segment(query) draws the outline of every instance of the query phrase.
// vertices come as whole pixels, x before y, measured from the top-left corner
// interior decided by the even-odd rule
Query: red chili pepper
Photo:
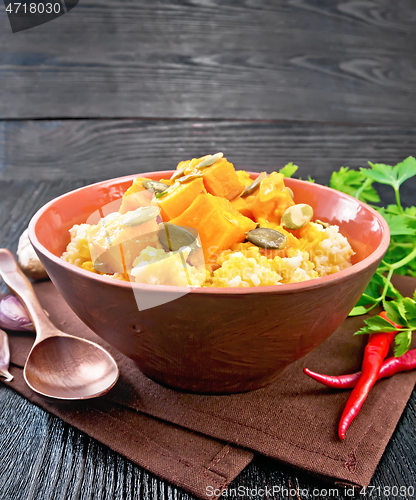
[[[416,368],[416,348],[407,352],[398,358],[393,356],[384,361],[380,370],[377,380],[384,378],[387,378],[397,373],[408,371],[412,370]],[[332,376],[318,373],[312,371],[307,368],[304,368],[303,372],[315,380],[331,388],[344,389],[349,389],[354,388],[360,378],[362,373],[361,371],[350,374],[336,376]]]
[[[382,364],[388,353],[390,346],[394,339],[396,332],[380,332],[371,334],[365,348],[362,366],[362,373],[351,394],[341,417],[338,432],[339,438],[343,441],[347,429],[358,413],[368,395],[371,388],[377,380]],[[400,325],[395,324],[387,318],[387,313],[384,311],[379,315],[399,329]]]

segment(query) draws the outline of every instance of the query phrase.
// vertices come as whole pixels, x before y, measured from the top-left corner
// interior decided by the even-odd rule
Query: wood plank
[[[16,253],[19,237],[28,225],[30,220],[35,213],[40,208],[48,201],[66,192],[77,188],[88,183],[87,181],[78,180],[74,181],[40,181],[31,180],[27,181],[0,181],[0,247],[9,249]],[[0,279],[1,292],[6,292],[6,286]]]
[[[5,500],[76,500],[131,500],[140,498],[144,500],[197,500],[194,496],[158,478],[97,442],[88,436],[33,405],[9,388],[0,384],[0,499]],[[351,490],[347,493],[344,487],[322,481],[305,473],[263,457],[257,457],[228,487],[229,495],[221,498],[239,498],[231,493],[234,488],[244,492],[262,488],[274,489],[273,499],[295,498],[306,500],[313,498],[334,498],[345,500],[351,499]],[[414,392],[371,482],[369,490],[387,492],[379,497],[385,499],[412,498],[411,488],[416,482],[416,470],[414,460],[414,429],[416,422],[415,404],[416,396]],[[388,493],[394,485],[404,494],[397,495]],[[290,496],[284,491],[297,490],[297,494]],[[243,498],[261,498],[255,495],[247,495]],[[361,493],[360,498],[372,497]]]
[[[414,61],[416,42],[414,5],[410,0],[377,2],[297,0],[253,0],[226,2],[211,0],[175,1],[83,0],[69,13],[51,22],[13,35],[5,11],[0,11],[0,118],[104,117],[203,118],[298,120],[407,125],[416,124],[416,76]]]
[[[110,500],[119,499],[132,500],[138,498],[145,500],[197,500],[193,496],[148,473],[89,437],[28,402],[9,388],[0,383],[0,500],[76,500]],[[50,199],[68,190],[75,188],[88,181],[79,179],[49,180],[38,180],[35,168],[31,180],[0,180],[0,246],[16,250],[17,238],[35,210]],[[351,498],[341,486],[332,488],[339,494],[326,495],[315,492],[327,490],[333,486],[307,474],[259,456],[233,482],[229,488],[248,488],[281,487],[273,497],[282,500],[290,497],[283,491],[298,487],[298,498],[302,500],[313,498],[337,498],[344,500]],[[406,488],[416,484],[416,466],[414,461],[416,414],[416,391],[414,391],[394,434],[370,484],[375,490],[393,486]],[[387,499],[412,497],[412,494],[394,495],[380,495]]]
[[[297,175],[303,178],[311,177],[324,184],[329,182],[331,172],[345,166],[356,168],[367,165],[368,161],[395,164],[407,157],[416,153],[416,129],[398,126],[357,126],[329,124],[263,121],[255,122],[246,121],[140,120],[77,120],[45,121],[0,121],[0,180],[20,180],[55,181],[59,186],[59,181],[66,179],[74,183],[78,180],[87,183],[128,174],[174,168],[180,160],[222,151],[238,169],[264,170],[271,171],[291,161],[300,166]],[[408,204],[414,204],[415,180],[409,180],[402,186],[404,201]],[[378,185],[386,195],[386,201],[394,202],[393,192]]]

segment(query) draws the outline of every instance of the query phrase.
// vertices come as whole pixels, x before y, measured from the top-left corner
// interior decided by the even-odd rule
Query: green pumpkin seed
[[[180,169],[175,171],[171,177],[170,181],[171,180],[176,180],[182,176],[184,175],[186,167],[184,167]]]
[[[185,176],[179,178],[178,181],[179,183],[184,184],[191,181],[192,180],[197,178],[202,177],[202,174],[194,173],[193,174],[189,174]]]
[[[101,219],[101,223],[102,225],[106,225],[120,217],[120,215],[118,212],[114,212],[107,215],[103,218]]]
[[[154,206],[149,206],[145,207],[141,207],[132,212],[128,212],[123,219],[123,225],[129,227],[137,226],[145,223],[150,221],[158,216],[160,212],[158,208]]]
[[[292,200],[294,200],[294,194],[292,189],[286,186],[286,190],[288,191],[290,196],[291,196]]]
[[[198,232],[194,228],[178,226],[170,223],[160,223],[158,235],[160,244],[170,251],[177,251],[183,247],[189,247],[193,250],[200,249],[197,238]]]
[[[266,178],[268,174],[265,172],[261,172],[259,176],[248,186],[243,191],[240,196],[245,197],[250,195],[254,193],[259,187],[262,180]]]
[[[285,248],[287,240],[285,235],[277,231],[270,228],[257,228],[248,232],[246,236],[247,240],[248,240],[255,245],[262,248],[274,250],[281,250]]]
[[[155,193],[155,197],[158,201],[160,199],[168,193],[168,190],[166,190],[160,193]]]
[[[144,180],[146,181],[142,181],[142,186],[149,191],[153,192],[154,193],[159,193],[159,194],[165,191],[170,187],[166,184],[158,181],[148,180]]]
[[[224,156],[222,154],[224,153],[220,152],[214,155],[211,155],[195,166],[195,168],[199,170],[211,166]]]
[[[281,225],[289,229],[299,229],[308,223],[312,219],[313,215],[313,210],[311,206],[306,204],[298,204],[288,208],[283,214],[281,220]]]
[[[316,223],[321,225],[322,227],[326,229],[326,228],[330,227],[330,224],[326,222],[321,221],[317,219],[316,218]]]

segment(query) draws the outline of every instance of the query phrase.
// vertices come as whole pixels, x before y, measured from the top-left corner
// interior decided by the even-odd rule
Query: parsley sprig
[[[383,306],[389,319],[398,324],[402,325],[395,338],[395,356],[401,356],[409,349],[412,337],[412,331],[416,329],[416,291],[413,298],[403,297],[391,283],[393,273],[410,275],[416,277],[416,207],[403,208],[400,199],[400,186],[407,180],[416,176],[416,158],[410,157],[394,166],[369,162],[370,168],[362,168],[358,171],[343,167],[338,171],[331,174],[330,187],[351,195],[367,203],[377,203],[381,200],[373,186],[373,182],[389,185],[394,189],[396,204],[382,207],[372,205],[386,220],[390,228],[391,240],[387,253],[360,299],[349,315],[353,316],[363,315],[379,305]],[[375,316],[365,320],[366,326],[360,329],[356,334],[370,334],[383,331],[387,332],[397,330],[390,323],[379,316]]]

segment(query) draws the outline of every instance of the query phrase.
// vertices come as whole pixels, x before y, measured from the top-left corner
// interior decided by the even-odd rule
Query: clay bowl
[[[134,361],[145,375],[162,384],[185,391],[216,394],[249,391],[271,383],[292,363],[305,355],[329,337],[345,319],[361,295],[388,248],[389,232],[386,222],[373,209],[349,196],[317,184],[287,178],[287,185],[294,191],[295,199],[313,206],[316,218],[339,225],[341,231],[349,240],[355,252],[353,266],[336,274],[301,283],[254,288],[191,288],[133,284],[94,274],[59,259],[69,240],[68,229],[76,223],[85,222],[91,213],[112,202],[113,208],[136,176],[128,176],[98,183],[81,188],[54,199],[38,211],[31,221],[29,228],[30,239],[52,281],[72,309],[95,333]],[[140,174],[155,179],[166,178],[172,174],[166,171]]]

